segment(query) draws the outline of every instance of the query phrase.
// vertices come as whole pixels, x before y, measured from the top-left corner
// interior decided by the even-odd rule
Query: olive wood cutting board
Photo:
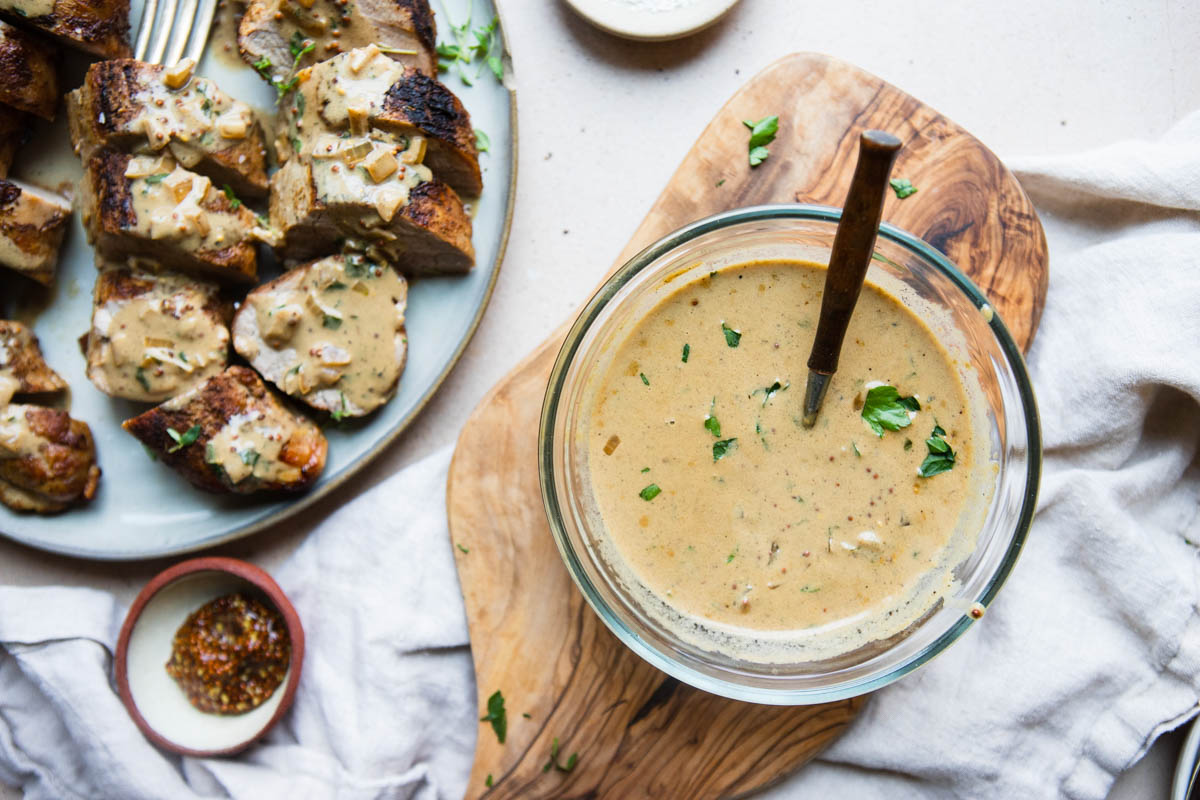
[[[692,689],[649,666],[619,642],[590,609],[565,570],[546,522],[539,486],[537,452],[539,416],[548,376],[567,329],[566,323],[495,386],[465,423],[450,470],[447,497],[451,537],[470,551],[454,550],[469,622],[481,717],[490,694],[501,689],[507,706],[507,739],[502,746],[486,722],[481,723],[467,797],[528,798],[715,798],[747,795],[793,772],[845,730],[865,698],[804,707],[775,707],[736,702]],[[804,53],[781,58],[742,87],[707,126],[614,264],[613,269],[660,236],[701,217],[744,205],[794,201],[841,205],[854,168],[859,133],[868,127],[890,131],[905,142],[892,175],[910,179],[919,191],[902,201],[889,191],[883,219],[916,234],[945,253],[985,291],[1021,346],[1027,349],[1044,305],[1048,275],[1046,242],[1037,214],[1016,179],[984,145],[938,112],[871,74],[827,56]],[[766,162],[751,171],[747,163],[748,131],[741,122],[778,114],[779,131]],[[556,737],[562,764],[576,751],[579,760],[572,771],[544,770]]]

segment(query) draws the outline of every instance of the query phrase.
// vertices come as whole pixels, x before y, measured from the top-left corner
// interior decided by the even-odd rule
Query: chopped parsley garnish
[[[807,585],[807,584],[801,587],[800,591],[806,593],[814,593],[820,591],[821,587],[817,586]]]
[[[465,554],[469,554],[469,549],[461,544],[456,542],[456,547]]]
[[[265,55],[251,66],[269,80],[269,76],[265,73],[272,65],[272,61]]]
[[[644,385],[649,386],[650,382],[644,373],[639,373],[639,376]]]
[[[768,158],[769,152],[766,146],[774,140],[778,130],[778,116],[772,115],[753,122],[744,119],[743,123],[751,132],[748,144],[749,156],[749,163],[751,167],[756,167]]]
[[[532,715],[527,712],[525,712],[521,715],[526,719],[532,719]]]
[[[168,448],[167,453],[173,453],[196,442],[202,430],[201,426],[197,424],[188,429],[187,431],[181,434],[173,428],[167,428],[167,435],[175,442],[174,446]]]
[[[926,478],[951,470],[955,464],[956,455],[944,438],[946,431],[936,424],[930,437],[926,439],[928,454],[918,469],[918,475]]]
[[[137,381],[146,391],[150,391],[151,388],[143,367],[140,366],[136,368],[135,375]]]
[[[684,343],[682,350],[681,359],[682,363],[687,363],[690,355],[690,344]]]
[[[559,762],[559,741],[556,736],[552,742],[549,761],[543,766],[543,773],[549,772],[552,768],[562,772],[571,772],[577,764],[578,758],[578,753],[572,753],[564,764]]]
[[[646,467],[641,470],[641,473],[647,473],[650,471],[650,467]]]
[[[741,332],[734,329],[722,321],[722,329],[727,345],[732,348],[738,347],[742,336]]]
[[[710,414],[705,417],[704,426],[712,435],[719,438],[721,435],[721,428],[719,420],[710,413]]]
[[[639,496],[645,501],[650,502],[661,493],[660,487],[656,484],[652,483],[639,492]]]
[[[851,441],[853,451],[856,456],[861,458],[861,453],[858,448],[855,442]]]
[[[289,41],[289,48],[293,58],[297,61],[305,54],[313,50],[316,44],[306,38],[299,30],[294,31]]]
[[[329,413],[331,417],[335,422],[339,422],[350,414],[347,409],[346,399],[344,394],[345,393],[339,390],[340,400],[340,408]]]
[[[487,700],[487,714],[480,718],[480,721],[486,721],[490,722],[500,744],[504,744],[507,731],[507,718],[504,698],[501,691],[497,690]]]
[[[159,173],[146,176],[144,179],[145,183],[149,185],[155,185],[161,183],[170,173]]]
[[[777,380],[771,385],[755,391],[754,395],[760,391],[764,393],[764,397],[761,406],[765,407],[770,400],[779,392],[787,390],[790,386],[790,382],[781,383]]]
[[[714,462],[719,460],[724,457],[734,448],[737,438],[733,437],[728,439],[721,440],[714,443],[712,449],[712,453]]]
[[[901,397],[895,387],[888,385],[881,385],[870,389],[866,396],[861,414],[871,429],[878,437],[882,437],[884,429],[897,431],[910,425],[912,420],[909,412],[920,411],[920,405],[915,397]]]
[[[224,184],[222,190],[228,200],[232,210],[236,210],[242,206],[242,202],[237,197],[229,184]]]
[[[485,786],[489,788],[493,787],[493,777],[490,772],[485,779]]]
[[[910,180],[906,178],[900,179],[890,179],[889,184],[899,199],[904,199],[919,191],[913,185]]]
[[[481,129],[474,129],[477,150],[482,153],[490,151],[490,139],[486,133]]]
[[[726,179],[722,178],[722,179],[718,181],[715,185],[715,187],[719,187],[723,185],[726,181]]]
[[[342,323],[342,318],[327,314],[323,318],[323,327],[333,330],[339,329]]]
[[[732,562],[738,554],[740,548],[736,546],[734,550],[729,554],[726,560],[727,564]]]
[[[904,443],[903,450],[908,451],[912,449],[913,443],[911,439],[906,438]]]
[[[239,453],[240,458],[244,464],[253,468],[259,460],[260,454],[256,451],[252,449],[247,449]]]

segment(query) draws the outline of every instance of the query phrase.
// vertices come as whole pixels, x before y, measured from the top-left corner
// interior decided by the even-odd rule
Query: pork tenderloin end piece
[[[159,456],[160,460],[198,488],[215,493],[249,494],[262,491],[304,491],[313,485],[325,466],[328,444],[316,424],[284,406],[252,369],[233,365],[185,393],[123,423],[123,427]]]
[[[333,256],[300,266],[250,292],[235,316],[232,327],[235,348],[259,373],[283,392],[318,409],[331,413],[335,418],[365,416],[393,398],[406,361],[407,339],[405,328],[407,282],[388,265],[374,263],[359,255]]]
[[[19,110],[28,112],[48,120],[54,119],[59,93],[56,65],[58,60],[56,48],[47,40],[0,21],[0,102]]]
[[[431,75],[436,75],[436,26],[428,0],[356,0],[349,4],[335,0],[250,0],[239,24],[238,41],[241,57],[271,82],[286,83],[294,68],[304,68],[344,51],[375,44],[389,51],[389,57]],[[309,44],[313,45],[309,51],[297,56]]]
[[[182,167],[209,177],[217,186],[229,185],[237,195],[253,198],[265,197],[268,188],[266,147],[263,131],[251,107],[221,91],[210,79],[191,76],[180,84],[174,72],[163,67],[129,59],[96,62],[89,67],[83,84],[67,95],[68,121],[73,147],[85,162],[100,149],[107,148],[139,154],[155,154],[167,149]]]
[[[14,510],[41,513],[55,513],[94,498],[101,472],[96,463],[94,441],[87,423],[71,418],[65,411],[33,405],[10,404],[0,408],[0,501]]]
[[[156,274],[128,267],[108,266],[99,272],[94,289],[92,322],[84,344],[88,378],[99,390],[111,396],[146,402],[160,402],[186,390],[225,370],[228,354],[228,322],[230,309],[220,297],[217,285],[176,274]]]
[[[460,274],[470,270],[474,262],[470,220],[457,193],[447,185],[429,177],[429,171],[420,165],[409,165],[404,170],[409,177],[373,181],[360,166],[351,168],[346,162],[329,159],[292,158],[273,176],[270,209],[271,225],[284,238],[280,251],[285,258],[303,260],[328,254],[342,243],[411,274]]]
[[[129,0],[0,0],[0,16],[15,24],[45,32],[71,47],[105,58],[121,58],[130,56],[129,25],[130,7]]]
[[[29,328],[20,322],[0,319],[0,407],[5,406],[16,394],[41,394],[61,391],[67,389],[67,383],[45,362],[37,338]]]
[[[257,225],[256,217],[243,205],[215,187],[208,178],[178,167],[169,156],[134,156],[102,149],[87,162],[79,193],[82,220],[89,239],[104,260],[121,263],[134,256],[159,263],[162,267],[225,283],[253,283],[257,277],[257,257],[252,238]]]
[[[49,287],[54,281],[59,250],[71,212],[70,203],[59,195],[16,180],[0,180],[0,264]]]

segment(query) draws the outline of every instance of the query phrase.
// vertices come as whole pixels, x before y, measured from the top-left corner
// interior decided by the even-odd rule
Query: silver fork
[[[207,41],[218,0],[164,0],[160,10],[160,0],[146,0],[142,16],[134,54],[136,59],[155,64],[175,65],[186,56],[199,61]]]

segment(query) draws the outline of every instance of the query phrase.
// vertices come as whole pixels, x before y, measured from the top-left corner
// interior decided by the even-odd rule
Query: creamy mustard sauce
[[[146,140],[140,152],[160,152],[166,147],[179,163],[189,168],[200,161],[204,155],[226,149],[249,136],[254,128],[255,116],[252,108],[219,90],[215,84],[205,78],[190,78],[180,88],[174,89],[161,80],[149,82],[131,98],[140,111],[127,122],[126,128],[130,133],[143,134]]]
[[[382,53],[377,46],[371,45],[336,57],[302,71],[298,76],[298,89],[280,109],[285,118],[287,135],[282,139],[280,148],[281,158],[287,158],[293,152],[312,155],[312,135],[321,132],[339,133],[347,130],[356,135],[367,134],[371,127],[371,121],[382,111],[386,91],[403,76],[405,68]],[[371,130],[372,138],[406,146],[407,138],[387,132]]]
[[[366,203],[372,205],[383,222],[390,222],[400,208],[408,203],[411,191],[420,184],[432,180],[432,173],[425,165],[404,163],[398,146],[360,137],[346,138],[318,137],[315,147],[319,148],[311,162],[313,184],[318,200],[329,205]],[[364,228],[372,228],[376,221],[364,218],[361,223]]]
[[[253,313],[255,325],[245,328],[235,322],[235,348],[288,394],[339,415],[360,416],[376,409],[392,396],[405,360],[407,338],[398,335],[404,328],[408,284],[389,266],[381,266],[354,255],[324,259],[298,271],[298,280],[272,290],[251,292],[241,314]],[[275,352],[263,358],[262,346]]]
[[[296,422],[285,413],[268,415],[262,409],[252,408],[244,413],[235,415],[206,443],[205,458],[207,463],[220,467],[235,485],[251,477],[266,482],[292,483],[301,479],[301,470],[280,460],[281,451],[297,428]]]
[[[36,452],[46,443],[44,438],[33,431],[28,422],[26,412],[29,406],[18,404],[8,404],[0,412],[0,459],[17,459]]]
[[[204,310],[217,294],[216,286],[171,275],[156,276],[139,276],[153,281],[156,285],[148,293],[133,298],[113,299],[94,309],[92,323],[93,341],[89,343],[88,375],[111,395],[136,400],[158,402],[175,395],[223,371],[226,363],[229,336],[227,328]]]
[[[25,18],[33,18],[46,16],[53,13],[56,0],[0,0],[0,9],[11,11]]]
[[[359,11],[356,2],[340,2],[336,0],[280,0],[280,14],[272,28],[292,46],[294,55],[298,50],[297,44],[306,40],[314,41],[316,47],[299,58],[295,66],[306,66],[346,51],[374,44],[379,32]],[[406,35],[393,44],[401,45],[405,51],[396,55],[415,55],[416,40]],[[273,64],[268,68],[276,75],[285,73],[291,64]],[[389,9],[387,13],[398,13]]]
[[[974,480],[975,436],[966,392],[950,359],[925,325],[894,299],[869,283],[864,288],[816,428],[800,427],[807,361],[819,314],[825,269],[795,262],[762,262],[729,268],[682,286],[631,328],[601,380],[589,422],[587,464],[600,518],[611,542],[637,581],[685,620],[698,618],[731,629],[773,632],[853,627],[868,619],[896,614],[895,633],[934,604],[925,578],[941,561],[966,507],[984,500]],[[907,427],[876,436],[861,415],[866,392],[883,383],[920,402]],[[958,460],[951,470],[925,479],[917,475],[935,425],[940,425]],[[946,589],[948,576],[932,589]]]
[[[185,170],[174,163],[170,157],[136,156],[129,161],[125,176],[130,179],[129,192],[136,221],[131,230],[148,238],[174,241],[187,250],[219,250],[239,244],[249,233],[243,221],[237,214],[214,211],[203,207],[206,202],[215,201],[217,191],[208,178]]]

